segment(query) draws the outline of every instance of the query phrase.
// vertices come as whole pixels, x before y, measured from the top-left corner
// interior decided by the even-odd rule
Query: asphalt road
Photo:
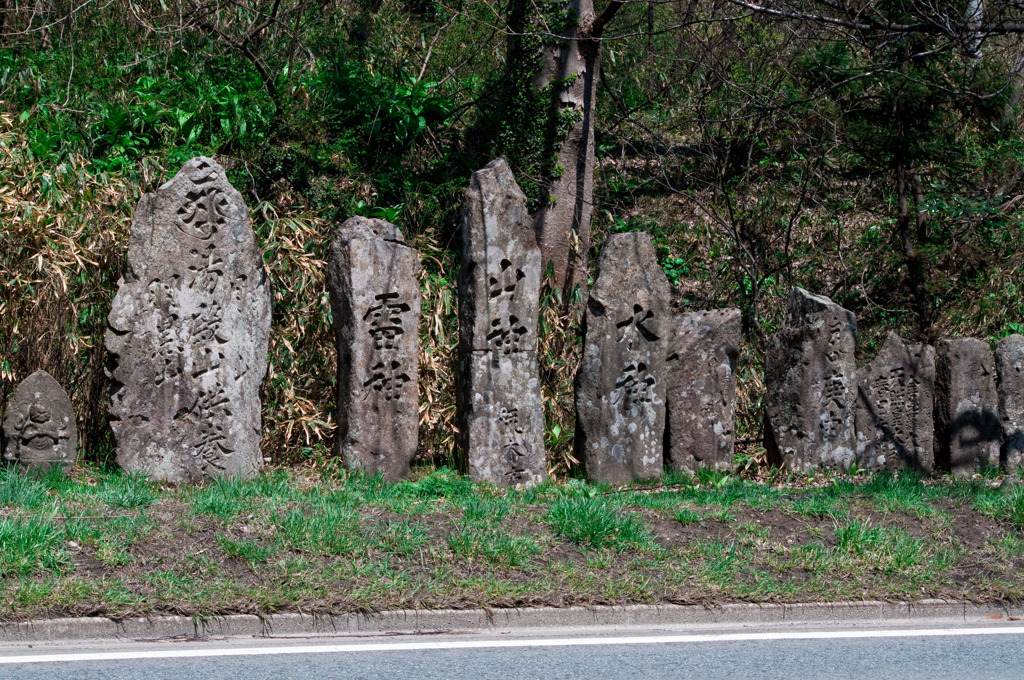
[[[359,638],[187,641],[137,643],[0,646],[0,679],[62,678],[118,680],[183,680],[187,678],[246,679],[284,679],[374,678],[427,680],[437,678],[702,678],[876,678],[909,679],[1024,678],[1024,624],[1002,624],[936,628],[822,629],[720,630],[707,632],[666,630],[568,634],[448,635]]]

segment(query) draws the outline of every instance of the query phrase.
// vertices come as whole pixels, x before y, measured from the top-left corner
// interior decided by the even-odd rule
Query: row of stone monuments
[[[127,267],[111,309],[106,339],[111,383],[111,420],[119,465],[155,480],[179,483],[253,474],[262,465],[260,387],[266,373],[272,295],[244,202],[215,161],[201,157],[188,162],[176,177],[140,200],[129,241]],[[877,358],[858,372],[854,367],[855,317],[829,300],[795,288],[781,332],[773,337],[766,359],[765,444],[772,461],[796,470],[817,466],[940,469],[963,473],[1000,462],[1000,442],[1006,439],[1007,464],[1023,463],[1024,336],[1002,340],[995,360],[985,343],[972,339],[944,340],[936,350],[891,336]],[[679,469],[732,467],[736,361],[742,332],[738,309],[672,314],[669,285],[646,233],[624,233],[607,237],[584,314],[582,360],[576,379],[576,451],[590,479],[615,483],[658,477],[665,465]],[[457,442],[470,477],[508,486],[530,486],[545,478],[544,422],[538,368],[538,330],[541,258],[524,196],[504,160],[497,160],[473,175],[462,210],[462,263],[458,282],[460,326],[458,351]],[[393,480],[409,476],[418,441],[419,257],[394,224],[355,216],[340,226],[330,246],[328,279],[338,354],[336,452],[348,466]],[[4,422],[4,458],[32,467],[71,466],[76,450],[75,421],[67,395],[50,375],[38,371],[14,391]]]
[[[950,471],[963,477],[984,468],[1001,466],[1013,473],[1024,461],[1024,335],[1011,335],[999,340],[994,354],[987,342],[971,338],[942,339],[937,346],[908,342],[891,332],[876,358],[858,370],[855,365],[856,324],[854,314],[827,299],[796,288],[789,300],[782,330],[772,338],[766,357],[765,444],[770,461],[796,470],[828,465],[847,470],[854,462],[861,468],[873,470],[912,468],[923,472]]]

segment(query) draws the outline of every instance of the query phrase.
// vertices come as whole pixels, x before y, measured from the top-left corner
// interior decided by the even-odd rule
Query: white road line
[[[358,643],[338,645],[318,645],[223,648],[167,649],[142,651],[19,655],[3,656],[0,648],[0,665],[64,662],[140,660],[151,659],[254,656],[432,650],[453,650],[505,648],[671,644],[709,642],[885,638],[1003,635],[1024,635],[1024,626],[1001,626],[997,627],[965,628],[915,629],[742,633],[568,638],[513,639],[501,640],[466,640],[396,643]]]

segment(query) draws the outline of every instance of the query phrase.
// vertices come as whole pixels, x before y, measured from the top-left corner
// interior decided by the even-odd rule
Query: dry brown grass
[[[109,431],[106,425],[107,382],[103,372],[104,356],[102,338],[115,283],[123,267],[125,248],[133,207],[143,189],[163,172],[151,162],[140,164],[137,177],[89,173],[85,159],[72,156],[54,168],[37,164],[12,115],[0,114],[0,275],[0,407],[16,383],[35,370],[46,369],[69,390],[78,418],[84,447],[96,458],[103,458],[109,449]]]

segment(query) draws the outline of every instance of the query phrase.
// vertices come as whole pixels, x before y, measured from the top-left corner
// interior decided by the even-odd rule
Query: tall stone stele
[[[739,354],[742,328],[740,309],[722,309],[679,314],[673,319],[666,366],[667,384],[666,404],[667,422],[665,459],[670,468],[695,470],[700,467],[727,470],[732,468],[733,460],[735,404],[736,396],[736,362]]]
[[[458,279],[460,328],[459,343],[459,382],[457,394],[458,441],[464,465],[473,479],[511,486],[532,486],[546,477],[541,394],[538,373],[537,340],[541,270],[540,254],[525,197],[505,161],[499,158],[473,174],[462,208],[462,262]]]
[[[577,418],[575,437],[576,455],[582,461],[587,477],[592,480],[618,484],[661,476],[663,465],[666,381],[665,365],[671,321],[669,284],[659,264],[649,236],[642,232],[612,234],[604,244],[598,262],[598,274],[590,294],[584,316],[583,357],[575,379]]]
[[[109,315],[106,345],[110,357],[111,415],[118,464],[127,471],[143,473],[151,479],[169,482],[200,482],[219,477],[249,477],[262,465],[260,388],[266,373],[271,314],[271,292],[245,203],[227,179],[223,168],[210,158],[200,157],[190,160],[173,179],[140,200],[130,234],[127,266]]]
[[[71,401],[63,388],[49,373],[40,370],[33,373],[18,385],[11,397],[3,421],[3,459],[33,473],[44,474],[55,468],[60,468],[65,472],[70,470],[77,458],[77,429]]]
[[[765,376],[765,447],[770,461],[796,471],[824,466],[848,469],[855,458],[854,409],[856,390],[855,365],[856,315],[826,298],[795,287],[789,298],[782,329],[770,339],[766,355]]]
[[[1002,432],[1002,441],[1001,462],[1008,474],[1017,474],[1024,465],[1024,335],[1013,334],[1001,339],[997,344],[995,354],[997,373],[997,387],[999,402],[999,414]]]
[[[1001,429],[998,414],[998,399],[994,356],[987,342],[973,338],[941,339],[937,346],[936,373],[935,418],[937,443],[936,464],[939,469],[951,471],[955,476],[969,476],[986,466],[998,466],[1000,458]]]
[[[409,476],[418,441],[418,327],[421,305],[419,282],[420,260],[418,253],[407,245],[398,227],[383,220],[353,217],[340,226],[330,246],[328,277],[338,356],[338,394],[336,452],[349,467],[373,474],[380,473],[389,481]]]
[[[874,471],[909,468],[930,474],[934,468],[934,431],[933,414],[935,379],[935,350],[931,345],[907,342],[891,331],[875,359],[857,371],[857,399],[855,413],[858,467]]]

